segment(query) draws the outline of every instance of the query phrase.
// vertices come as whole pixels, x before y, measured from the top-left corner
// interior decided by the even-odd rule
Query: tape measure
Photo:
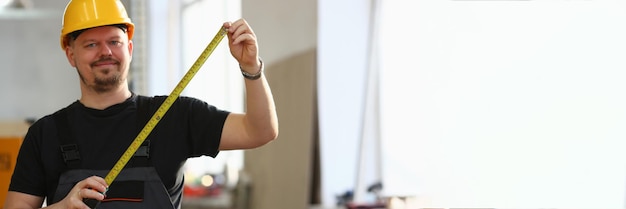
[[[161,105],[154,114],[120,158],[104,179],[109,186],[122,170],[158,123],[176,100],[187,85],[192,79],[215,49],[227,33],[227,29],[222,26],[218,32],[197,59],[170,94]]]

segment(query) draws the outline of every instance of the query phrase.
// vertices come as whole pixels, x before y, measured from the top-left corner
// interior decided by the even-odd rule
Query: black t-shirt
[[[150,163],[156,170],[171,195],[179,195],[182,190],[183,178],[181,169],[187,159],[204,155],[214,157],[218,154],[221,134],[224,123],[229,112],[217,108],[197,99],[189,97],[179,97],[145,140],[150,140]],[[103,110],[99,110],[86,107],[77,101],[67,107],[68,119],[81,157],[81,169],[110,170],[135,138],[142,127],[138,121],[137,106],[137,99],[145,99],[149,101],[149,118],[165,100],[166,96],[148,97],[134,95],[122,103],[111,106]],[[62,157],[56,124],[52,115],[48,115],[35,122],[29,129],[21,147],[10,185],[9,190],[48,198],[49,202],[54,195],[60,174],[68,168]]]

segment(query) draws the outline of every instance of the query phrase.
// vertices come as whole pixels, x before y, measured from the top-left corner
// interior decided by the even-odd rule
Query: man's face
[[[83,86],[100,93],[106,92],[114,89],[122,85],[126,85],[128,72],[132,55],[132,41],[128,40],[127,34],[120,28],[113,26],[103,26],[86,30],[79,35],[66,49],[66,55],[71,65],[77,69]]]

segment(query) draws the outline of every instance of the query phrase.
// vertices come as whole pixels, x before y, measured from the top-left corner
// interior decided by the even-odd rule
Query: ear
[[[128,42],[128,46],[129,56],[132,61],[133,49],[133,44],[132,40],[129,40]]]
[[[66,46],[65,51],[66,57],[68,60],[68,61],[72,67],[76,67],[76,65],[74,57],[74,52],[71,46]]]

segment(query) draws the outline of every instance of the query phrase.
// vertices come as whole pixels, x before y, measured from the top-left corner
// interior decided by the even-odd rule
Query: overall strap
[[[58,137],[60,144],[60,148],[63,159],[69,169],[75,169],[80,168],[80,154],[74,136],[73,132],[69,123],[70,109],[75,105],[71,105],[62,109],[53,115],[54,120],[57,127]]]
[[[138,95],[136,99],[137,105],[137,126],[136,124],[137,129],[136,133],[139,134],[149,120],[151,116],[150,105],[151,100],[150,98]],[[141,146],[137,149],[132,159],[129,163],[131,167],[145,167],[150,166],[149,160],[150,140],[145,139]]]

